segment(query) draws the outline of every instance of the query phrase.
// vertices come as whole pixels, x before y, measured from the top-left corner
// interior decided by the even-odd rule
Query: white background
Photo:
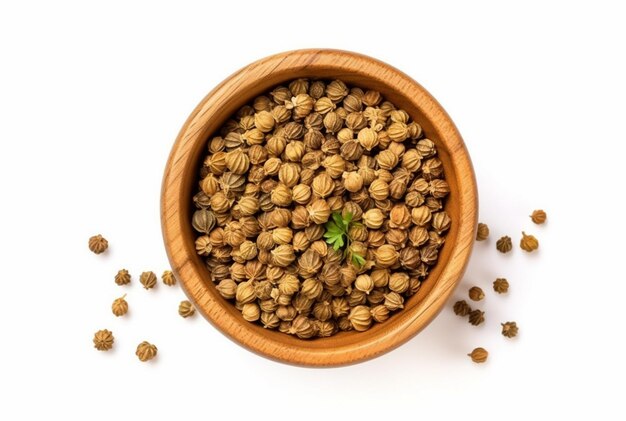
[[[253,2],[178,2],[174,5],[110,1],[97,6],[81,2],[0,2],[0,256],[2,279],[0,313],[0,419],[6,419],[252,419],[394,419],[518,419],[579,416],[623,420],[624,336],[624,148],[626,16],[616,2],[486,2]],[[252,61],[275,52],[306,47],[340,48],[368,54],[398,67],[424,85],[449,112],[465,139],[475,167],[480,196],[480,219],[491,226],[492,238],[477,245],[464,281],[439,317],[421,334],[395,351],[366,363],[338,369],[304,369],[272,362],[248,352],[225,338],[200,317],[186,321],[177,315],[177,303],[185,297],[179,288],[141,289],[136,277],[143,270],[161,271],[168,267],[158,222],[160,183],[168,152],[184,120],[203,96],[225,77]],[[475,328],[453,314],[449,307],[475,283],[486,290],[486,324]],[[509,233],[517,244],[522,228],[536,235],[542,244],[539,253],[527,256],[518,248],[505,257],[495,251],[495,238]],[[95,330],[109,327],[116,336],[114,352],[95,352],[91,340]],[[158,360],[142,365],[134,355],[135,345],[145,339],[159,346]],[[87,237],[102,232],[111,242],[107,256],[96,256],[87,251]],[[111,300],[128,292],[130,316],[117,319],[109,312]],[[473,365],[465,354],[478,345],[492,353],[486,365]],[[136,275],[130,288],[116,287],[112,276],[123,266]],[[509,296],[496,296],[489,288],[495,277],[507,277],[512,285]],[[520,336],[510,341],[499,334],[499,322],[517,320]],[[550,220],[545,226],[535,227],[526,216],[535,208],[546,208]]]

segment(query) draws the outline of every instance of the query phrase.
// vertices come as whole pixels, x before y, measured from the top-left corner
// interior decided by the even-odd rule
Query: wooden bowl
[[[437,315],[460,280],[471,254],[477,223],[477,190],[472,165],[463,141],[450,117],[427,91],[404,73],[378,60],[355,53],[326,49],[289,51],[265,58],[248,65],[222,82],[200,102],[181,129],[166,166],[162,188],[161,213],[164,241],[172,268],[189,298],[201,314],[232,340],[257,353],[276,361],[307,366],[336,366],[359,362],[378,356],[402,344],[418,333]],[[435,142],[451,191],[445,206],[453,222],[439,256],[439,260],[417,294],[408,299],[404,308],[384,323],[376,324],[366,332],[340,332],[332,337],[304,340],[245,321],[235,307],[220,296],[211,281],[203,260],[196,254],[194,245],[195,235],[191,228],[192,197],[197,188],[198,170],[207,151],[207,139],[241,106],[278,84],[300,77],[332,79],[337,78],[356,86],[380,91],[385,98],[406,111],[422,126],[426,136]]]

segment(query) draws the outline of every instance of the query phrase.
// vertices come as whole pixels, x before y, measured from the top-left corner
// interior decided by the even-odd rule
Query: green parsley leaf
[[[331,220],[326,223],[325,226],[326,231],[323,236],[328,244],[332,245],[334,250],[339,250],[346,245],[350,246],[350,240],[348,233],[351,226],[360,226],[361,224],[357,222],[352,222],[353,218],[353,213],[347,212],[344,217],[340,212],[333,212]],[[349,259],[359,266],[361,266],[365,263],[365,259],[361,256],[352,256],[346,249],[343,255],[347,255]]]
[[[336,251],[340,249],[344,244],[343,235],[337,236],[333,243],[333,249]]]
[[[335,225],[344,229],[345,225],[340,213],[334,212],[333,212],[332,217],[333,220]]]
[[[357,254],[353,253],[352,255],[352,259],[353,263],[359,267],[363,266],[364,265],[366,261],[365,261],[364,257],[361,256]]]

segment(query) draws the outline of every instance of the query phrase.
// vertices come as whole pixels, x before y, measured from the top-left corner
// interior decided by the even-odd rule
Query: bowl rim
[[[365,361],[390,351],[412,338],[431,322],[440,311],[460,281],[469,261],[475,238],[478,202],[476,183],[471,161],[464,143],[456,127],[441,105],[418,83],[404,73],[381,61],[358,53],[328,49],[306,49],[282,52],[253,62],[234,73],[223,81],[201,100],[182,127],[173,146],[165,168],[161,192],[161,221],[164,243],[171,266],[185,293],[205,318],[233,341],[254,352],[270,359],[295,365],[321,367],[339,366]],[[389,80],[393,80],[394,90],[401,86],[402,93],[432,124],[442,142],[450,153],[450,158],[458,184],[459,217],[456,238],[448,259],[432,289],[395,328],[381,330],[379,335],[364,343],[352,343],[344,347],[324,348],[313,348],[293,342],[287,345],[269,339],[260,331],[248,328],[242,323],[253,324],[235,319],[226,305],[235,307],[215,296],[216,291],[210,291],[189,254],[185,233],[191,222],[182,214],[181,201],[188,186],[184,182],[184,172],[197,165],[192,149],[200,142],[206,143],[208,133],[204,129],[216,114],[220,101],[228,100],[234,92],[245,92],[246,87],[254,86],[254,78],[288,74],[292,71],[304,69],[333,69],[335,74],[356,74],[384,85],[390,85]],[[288,76],[284,81],[294,79]]]

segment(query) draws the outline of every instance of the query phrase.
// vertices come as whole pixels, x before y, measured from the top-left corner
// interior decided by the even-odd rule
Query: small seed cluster
[[[437,259],[452,221],[444,209],[444,200],[450,190],[434,142],[425,136],[419,124],[375,91],[346,86],[345,82],[298,79],[285,86],[279,86],[240,109],[208,142],[208,153],[200,171],[198,192],[193,198],[196,208],[191,223],[198,234],[195,244],[196,252],[205,258],[212,280],[223,297],[234,302],[245,320],[303,338],[330,336],[341,330],[367,331],[374,322],[385,322],[392,312],[403,308],[405,299],[415,294]],[[335,213],[351,221],[344,249],[330,246],[324,239],[326,224]]]
[[[108,351],[113,348],[115,341],[113,334],[109,329],[103,329],[95,332],[93,339],[94,348],[100,351]],[[158,350],[156,346],[144,340],[137,346],[135,354],[140,361],[145,362],[150,360],[156,357]],[[111,311],[117,317],[125,316],[130,308],[126,299],[127,294],[124,295],[114,300],[111,306]],[[89,238],[89,248],[93,253],[98,254],[105,252],[108,247],[108,241],[100,235]],[[155,287],[157,283],[157,277],[155,273],[151,271],[142,272],[139,279],[144,289],[149,290]],[[127,269],[120,269],[114,277],[114,282],[119,286],[124,286],[130,284],[132,277]],[[180,303],[178,311],[181,317],[186,318],[194,315],[195,309],[190,301],[185,300]],[[171,270],[165,270],[161,277],[163,284],[170,286],[176,285],[176,279]]]
[[[484,312],[478,309],[473,310],[469,304],[464,300],[458,300],[453,306],[453,310],[456,315],[463,317],[468,317],[468,322],[475,326],[479,325],[485,321]],[[522,237],[520,241],[520,248],[527,252],[531,252],[537,250],[539,245],[538,240],[532,235],[528,235],[522,231]],[[501,334],[509,339],[517,336],[519,329],[515,321],[508,321],[501,324]],[[502,236],[496,243],[496,249],[502,253],[507,253],[511,251],[513,247],[511,238],[507,236]],[[475,363],[484,363],[488,357],[488,352],[483,348],[478,348],[474,349],[471,353],[467,354]],[[504,294],[508,293],[509,287],[509,282],[504,278],[497,278],[493,283],[493,290],[498,294]],[[473,286],[468,290],[468,295],[471,300],[477,302],[482,300],[486,297],[483,291],[479,286]],[[530,216],[532,222],[538,225],[544,224],[547,219],[547,213],[543,210],[534,210]],[[477,230],[476,241],[483,241],[487,240],[489,236],[489,228],[487,224],[479,223]]]

